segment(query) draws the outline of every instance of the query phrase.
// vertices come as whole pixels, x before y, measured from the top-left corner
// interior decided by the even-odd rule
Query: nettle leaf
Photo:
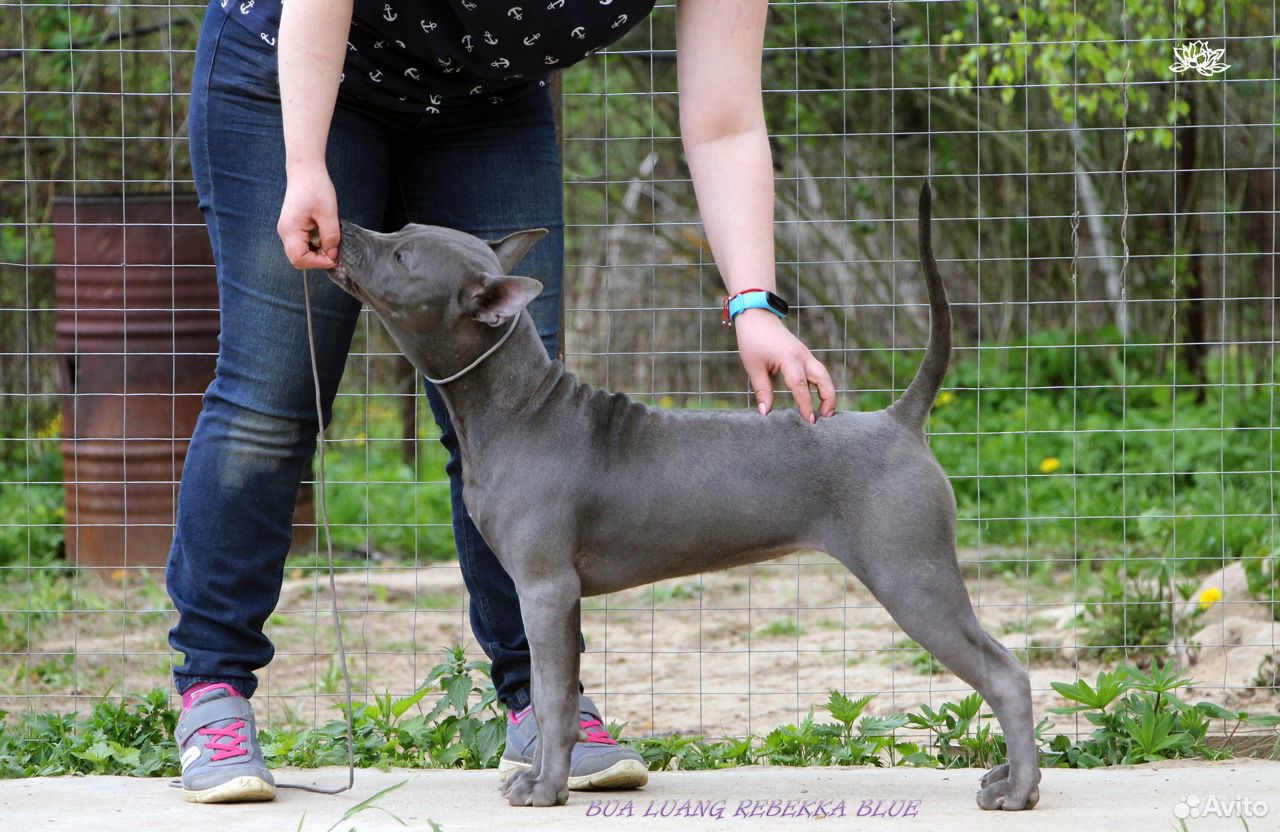
[[[855,700],[851,700],[837,690],[831,690],[828,701],[823,707],[829,711],[835,719],[848,726],[856,720],[869,702],[875,697],[874,693]]]
[[[446,697],[452,707],[459,713],[465,713],[467,701],[471,692],[471,678],[466,675],[452,677],[448,682],[446,689]]]
[[[1246,716],[1242,711],[1240,715],[1227,710],[1213,702],[1203,701],[1193,706],[1197,709],[1207,714],[1212,717],[1227,720],[1234,720]]]
[[[860,734],[867,737],[877,737],[886,735],[908,724],[908,715],[900,713],[886,716],[867,716],[860,721],[858,727]]]

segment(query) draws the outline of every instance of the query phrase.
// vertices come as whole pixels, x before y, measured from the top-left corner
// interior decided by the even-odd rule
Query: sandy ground
[[[104,777],[56,778],[0,781],[0,815],[7,830],[127,829],[146,832],[211,826],[224,830],[378,831],[439,829],[445,832],[527,830],[694,830],[885,829],[1077,832],[1082,829],[1106,829],[1110,832],[1151,832],[1155,830],[1244,830],[1240,817],[1223,818],[1218,812],[1250,813],[1248,830],[1275,830],[1280,809],[1280,763],[1242,760],[1216,763],[1176,763],[1095,770],[1049,770],[1043,774],[1040,806],[1031,813],[982,812],[973,802],[978,770],[795,768],[748,767],[722,771],[657,773],[643,790],[605,794],[573,792],[567,805],[545,809],[511,808],[499,797],[495,772],[433,771],[359,771],[354,791],[334,798],[281,789],[274,803],[212,806],[189,805],[163,780]],[[317,771],[277,771],[280,782],[345,784],[346,770],[329,768]],[[378,807],[338,824],[343,814],[361,801],[400,782],[403,786],[375,801]],[[815,809],[830,813],[824,818],[814,818]]]
[[[866,713],[883,714],[961,698],[970,690],[912,645],[873,598],[843,567],[823,554],[804,553],[778,561],[685,579],[584,601],[583,630],[588,648],[582,664],[582,681],[608,719],[627,723],[628,734],[696,733],[713,736],[759,733],[800,719],[836,688],[850,696],[877,694]],[[82,579],[77,587],[82,612],[64,614],[44,627],[29,656],[7,656],[0,664],[0,709],[83,710],[104,693],[138,692],[166,685],[173,656],[165,640],[174,616],[162,586],[133,575],[125,579]],[[443,648],[462,642],[476,658],[483,658],[470,633],[465,590],[456,562],[414,569],[375,567],[342,572],[339,591],[349,662],[358,695],[411,693],[443,655]],[[1067,574],[1049,582],[1005,577],[961,554],[974,606],[985,628],[1029,662],[1038,717],[1062,701],[1049,683],[1095,677],[1102,665],[1073,649],[1080,636],[1069,622],[1076,609],[1060,599],[1080,596]],[[326,582],[292,571],[268,628],[278,655],[263,673],[256,701],[261,717],[306,725],[335,717],[339,683]],[[1256,713],[1277,711],[1276,689],[1248,687],[1251,670],[1236,668],[1232,678],[1213,665],[1215,675],[1183,696],[1190,701],[1210,700]],[[1090,731],[1092,726],[1068,717],[1054,717],[1054,732]]]

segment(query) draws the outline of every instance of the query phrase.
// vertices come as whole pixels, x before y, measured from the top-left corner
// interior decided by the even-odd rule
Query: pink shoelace
[[[197,733],[203,736],[217,738],[206,743],[205,748],[216,752],[211,758],[211,762],[218,762],[224,759],[241,756],[249,754],[249,750],[239,746],[247,740],[247,736],[239,732],[245,725],[244,721],[237,721],[223,728],[201,728]]]
[[[598,719],[592,718],[590,719],[580,719],[580,725],[586,733],[588,743],[599,743],[613,745],[618,745],[617,741],[611,736]]]

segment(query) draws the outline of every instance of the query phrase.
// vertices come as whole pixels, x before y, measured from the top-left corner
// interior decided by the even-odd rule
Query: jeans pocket
[[[230,92],[240,96],[279,101],[278,64],[274,40],[264,40],[264,35],[255,34],[219,10],[214,11],[225,16],[219,35],[214,43],[209,82],[211,91]]]

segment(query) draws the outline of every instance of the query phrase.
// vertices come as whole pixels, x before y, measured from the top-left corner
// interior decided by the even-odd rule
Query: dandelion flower
[[[1215,587],[1209,587],[1202,591],[1197,599],[1201,610],[1206,610],[1224,597],[1221,590]]]
[[[1050,474],[1058,470],[1062,466],[1058,457],[1047,457],[1040,462],[1039,467],[1040,472],[1046,474]]]
[[[955,395],[950,391],[943,391],[937,396],[936,403],[939,406],[943,406],[955,401]]]

